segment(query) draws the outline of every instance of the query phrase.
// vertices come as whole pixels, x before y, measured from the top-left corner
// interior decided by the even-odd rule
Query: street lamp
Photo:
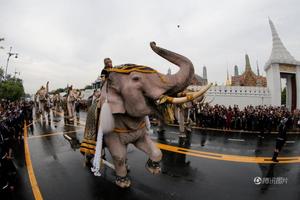
[[[8,52],[8,56],[7,61],[5,73],[5,78],[7,78],[7,72],[8,68],[9,60],[11,56],[15,56],[15,58],[18,58],[18,53],[13,53],[11,52],[12,48],[13,47],[10,47],[10,51]]]

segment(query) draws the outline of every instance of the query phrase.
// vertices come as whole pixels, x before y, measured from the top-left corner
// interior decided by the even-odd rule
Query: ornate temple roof
[[[245,56],[245,71],[240,75],[236,75],[231,77],[231,82],[229,82],[229,76],[227,71],[227,78],[226,85],[239,86],[261,86],[266,87],[267,85],[266,77],[265,77],[258,75],[259,73],[256,75],[252,70],[249,57],[247,53]],[[238,69],[235,65],[235,71],[239,70]]]
[[[284,45],[279,37],[279,36],[271,19],[269,19],[269,22],[272,34],[273,42],[272,51],[269,59],[265,65],[264,69],[267,70],[270,66],[272,64],[285,64],[300,65],[300,62],[295,59],[289,52]]]

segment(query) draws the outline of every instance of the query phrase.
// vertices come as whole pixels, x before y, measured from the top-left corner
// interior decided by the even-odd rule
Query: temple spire
[[[238,76],[239,75],[238,66],[236,64],[234,67],[234,76]]]
[[[203,79],[207,79],[207,71],[206,66],[203,66]]]
[[[228,67],[227,68],[227,77],[225,85],[228,86],[232,85],[231,84],[231,82],[229,78],[229,74]]]
[[[257,67],[257,76],[260,76],[259,66],[258,65],[258,61],[256,61]]]
[[[273,23],[269,17],[269,22],[272,34],[272,38],[273,42],[271,54],[269,59],[265,65],[265,70],[267,70],[271,64],[285,64],[300,65],[300,62],[298,61],[291,55],[282,42]]]
[[[251,71],[251,67],[249,57],[247,53],[245,56],[246,65],[245,70],[246,71]]]

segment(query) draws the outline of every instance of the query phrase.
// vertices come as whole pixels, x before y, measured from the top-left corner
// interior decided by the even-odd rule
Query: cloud
[[[233,74],[233,67],[236,63],[242,72],[244,65],[244,54],[248,52],[253,69],[256,69],[256,59],[260,65],[261,71],[271,52],[271,37],[267,17],[271,17],[284,43],[294,57],[300,59],[299,37],[300,33],[300,27],[296,26],[299,15],[298,9],[300,2],[294,0],[282,1],[276,0],[258,1],[260,0],[246,1],[230,0],[222,2],[214,0],[206,1],[184,1],[174,0],[160,1],[156,0],[148,1],[128,0],[99,1],[91,0],[85,1],[77,0],[61,1],[57,0],[47,1],[23,1],[12,0],[2,2],[0,9],[1,38],[5,37],[5,41],[0,42],[5,49],[0,49],[0,66],[6,66],[7,51],[10,45],[20,55],[18,59],[11,59],[9,66],[9,72],[13,72],[17,68],[23,78],[26,91],[32,93],[49,79],[51,88],[65,87],[68,83],[81,88],[94,81],[101,70],[104,57],[111,57],[114,64],[133,63],[149,65],[165,73],[170,66],[174,73],[177,68],[153,53],[149,47],[149,42],[153,40],[163,47],[182,54],[190,58],[194,64],[197,73],[201,75],[203,65],[207,65],[209,81],[221,83],[225,81],[227,68]]]

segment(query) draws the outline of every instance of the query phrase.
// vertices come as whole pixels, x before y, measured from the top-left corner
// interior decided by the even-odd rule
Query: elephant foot
[[[146,168],[150,173],[155,174],[159,174],[161,172],[160,163],[159,161],[157,162],[150,159],[149,159],[146,164]]]
[[[126,188],[130,187],[131,183],[131,182],[128,176],[120,177],[122,176],[116,176],[116,182],[115,180],[116,185],[122,188]]]

